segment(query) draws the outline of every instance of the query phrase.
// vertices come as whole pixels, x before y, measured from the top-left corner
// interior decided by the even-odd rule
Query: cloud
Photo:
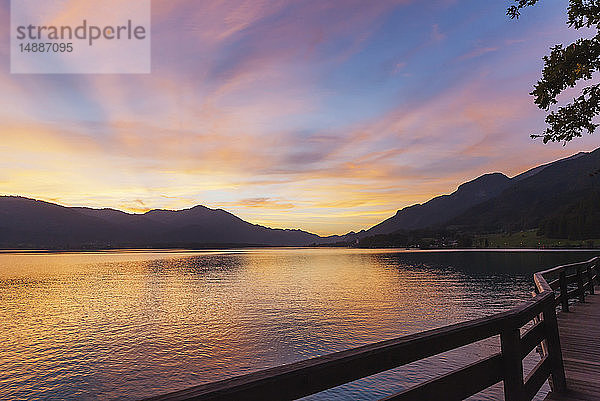
[[[488,53],[497,52],[499,49],[496,47],[478,47],[463,55],[459,58],[460,61],[478,57]]]
[[[273,209],[280,209],[287,210],[295,208],[295,204],[288,202],[282,202],[282,201],[264,197],[262,198],[253,198],[243,199],[238,202],[234,203],[234,205],[243,207]]]
[[[434,42],[439,42],[443,41],[446,37],[446,35],[440,31],[440,29],[439,24],[433,24],[431,30],[431,40]]]
[[[526,43],[526,40],[524,39],[507,39],[503,42],[508,46],[511,46],[517,44]]]
[[[397,74],[404,70],[407,65],[407,63],[405,62],[397,62],[394,67],[393,74]]]

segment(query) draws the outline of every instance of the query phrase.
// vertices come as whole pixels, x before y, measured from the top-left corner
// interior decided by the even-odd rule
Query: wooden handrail
[[[600,283],[600,276],[598,273],[600,266],[600,257],[595,257],[587,261],[558,266],[541,272],[534,273],[534,279],[536,286],[536,290],[539,294],[544,291],[559,291],[556,295],[556,302],[561,305],[562,312],[569,312],[569,300],[577,298],[581,302],[585,302],[585,297],[586,291],[591,294],[594,294],[594,283]],[[575,288],[568,287],[575,285]]]
[[[553,391],[562,392],[566,390],[565,376],[555,306],[560,303],[563,311],[568,312],[570,298],[575,297],[584,302],[586,289],[593,294],[594,282],[600,280],[598,272],[598,257],[588,261],[560,266],[533,274],[536,290],[533,298],[508,311],[477,319],[318,357],[186,389],[147,399],[156,401],[195,400],[228,400],[245,401],[269,399],[293,400],[323,391],[352,381],[379,373],[495,336],[500,336],[501,352],[462,368],[390,396],[385,400],[442,400],[465,399],[503,380],[505,400],[531,400],[549,377]],[[542,359],[527,377],[523,377],[523,358],[541,343]],[[521,330],[533,320],[533,325],[522,335]],[[578,287],[574,290],[568,290],[574,284]],[[557,296],[553,287],[561,290]]]

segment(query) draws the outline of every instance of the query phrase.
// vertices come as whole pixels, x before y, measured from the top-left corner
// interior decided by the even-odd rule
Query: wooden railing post
[[[553,391],[560,393],[566,391],[566,381],[559,334],[558,325],[555,307],[551,304],[544,308],[543,313],[544,322],[546,333],[546,349],[551,368],[551,376],[550,385]]]
[[[592,266],[588,265],[586,268],[588,283],[589,294],[594,295],[595,293],[594,285],[593,274]]]
[[[523,395],[523,369],[520,346],[520,329],[512,326],[501,332],[501,351],[503,364],[504,392],[506,401],[522,401]]]
[[[568,286],[567,285],[566,274],[565,270],[561,270],[559,274],[559,280],[561,297],[562,311],[565,312],[569,312]]]
[[[580,266],[577,266],[576,277],[578,289],[579,297],[579,301],[583,303],[585,302],[585,290],[583,281],[582,270]]]

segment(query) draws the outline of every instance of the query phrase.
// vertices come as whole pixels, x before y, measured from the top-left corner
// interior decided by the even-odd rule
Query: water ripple
[[[131,399],[161,393],[449,324],[508,309],[530,296],[532,272],[542,267],[586,257],[575,253],[517,253],[453,252],[411,253],[390,251],[330,249],[264,249],[258,250],[199,252],[124,252],[65,254],[0,254],[0,399]],[[493,339],[358,381],[309,398],[314,399],[375,399],[475,360],[497,349],[497,341]],[[477,399],[495,399],[501,391],[498,387]]]

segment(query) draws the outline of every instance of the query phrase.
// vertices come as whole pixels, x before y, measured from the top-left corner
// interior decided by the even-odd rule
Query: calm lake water
[[[596,253],[556,251],[484,252],[474,251],[412,252],[391,250],[314,249],[259,249],[251,250],[163,252],[134,251],[120,252],[49,254],[0,253],[0,399],[124,399],[141,398],[258,370],[507,310],[530,296],[534,271],[566,262],[588,260]],[[318,400],[355,399],[377,399],[438,374],[469,363],[493,351],[497,343],[491,340],[346,385],[308,398]],[[501,388],[478,395],[477,399],[500,399]]]

